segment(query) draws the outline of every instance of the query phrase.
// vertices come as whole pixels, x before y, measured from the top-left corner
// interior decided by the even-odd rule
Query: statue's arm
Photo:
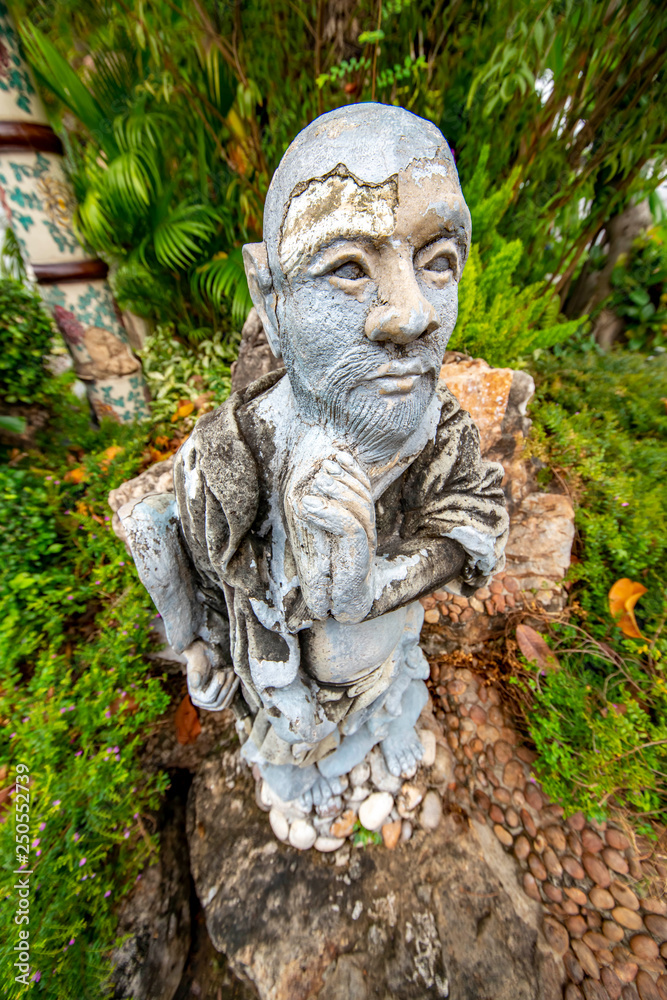
[[[460,544],[449,538],[421,538],[399,544],[392,553],[377,555],[374,562],[374,599],[369,617],[376,617],[408,603],[445,585],[460,576],[467,558],[466,552]]]

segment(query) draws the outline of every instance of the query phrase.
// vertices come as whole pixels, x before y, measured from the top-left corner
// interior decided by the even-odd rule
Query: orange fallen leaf
[[[175,422],[177,420],[188,416],[192,413],[195,408],[192,402],[188,401],[180,405],[171,419],[171,422]]]
[[[560,664],[555,654],[549,647],[542,635],[532,628],[524,624],[519,624],[516,630],[516,638],[521,652],[530,663],[534,663],[541,669],[545,670],[549,669],[554,670],[560,669]]]
[[[116,714],[124,705],[129,713],[132,714],[138,710],[139,705],[132,695],[127,695],[127,694],[113,700],[109,707],[109,711],[112,716]]]
[[[66,481],[79,484],[84,481],[87,477],[86,469],[82,465],[69,470],[65,473],[64,478]]]
[[[196,709],[192,703],[190,696],[186,694],[177,709],[174,720],[178,742],[183,745],[194,743],[197,739],[201,731],[201,727]]]
[[[616,620],[616,624],[626,636],[634,638],[644,638],[637,624],[634,612],[634,608],[639,598],[648,591],[641,583],[626,578],[622,578],[614,583],[608,594],[610,613]]]
[[[112,461],[120,454],[124,453],[124,447],[113,445],[103,451],[104,458],[100,462],[101,467],[106,470]]]

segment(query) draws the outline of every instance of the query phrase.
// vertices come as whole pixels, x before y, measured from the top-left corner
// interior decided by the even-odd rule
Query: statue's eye
[[[333,271],[333,274],[338,277],[348,280],[359,280],[367,275],[361,265],[353,261],[347,261]]]
[[[432,260],[427,264],[425,266],[425,270],[436,273],[443,273],[452,270],[451,263],[447,256],[439,256]]]

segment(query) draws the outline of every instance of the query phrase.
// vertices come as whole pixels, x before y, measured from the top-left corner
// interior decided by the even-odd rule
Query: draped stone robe
[[[354,730],[378,702],[383,678],[333,690],[309,677],[301,663],[298,633],[313,623],[300,590],[282,509],[277,519],[274,505],[281,492],[273,464],[274,444],[265,426],[254,423],[250,404],[286,375],[278,370],[234,394],[218,409],[202,417],[177,455],[174,472],[176,506],[165,507],[165,518],[171,524],[173,572],[163,571],[159,585],[139,566],[142,578],[163,617],[170,642],[179,652],[199,637],[219,648],[221,658],[232,665],[241,682],[236,709],[245,719],[245,732],[254,748],[250,756],[277,764],[294,763],[304,766],[325,757],[339,742],[341,733]],[[485,583],[491,573],[502,568],[508,521],[502,489],[503,467],[481,459],[478,428],[442,383],[437,390],[441,416],[434,436],[413,462],[391,483],[376,501],[377,555],[392,559],[426,552],[436,538],[452,538],[464,548],[467,558],[459,579],[446,583],[437,564],[425,560],[417,594],[398,578],[372,607],[368,619],[405,605],[445,584],[454,592],[469,594]],[[289,684],[299,673],[334,730],[317,746],[286,742],[273,731],[270,712],[253,680],[252,666],[270,664],[277,686]],[[294,581],[288,592],[275,586],[279,551],[281,578]],[[277,476],[284,483],[288,469],[280,469]],[[386,689],[393,678],[388,674],[383,684]]]

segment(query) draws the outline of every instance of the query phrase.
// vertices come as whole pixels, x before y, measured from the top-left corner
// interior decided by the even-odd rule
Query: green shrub
[[[0,397],[4,402],[30,404],[44,402],[54,380],[44,364],[44,356],[49,353],[54,330],[50,319],[37,295],[14,279],[0,277]]]
[[[498,224],[510,206],[516,177],[512,175],[503,185],[491,194],[487,193],[489,183],[487,166],[490,149],[487,145],[483,150],[474,175],[464,191],[473,220],[473,242],[459,290],[459,313],[456,327],[449,347],[476,356],[481,356],[492,365],[505,365],[538,348],[549,348],[570,338],[582,327],[583,319],[565,322],[560,315],[560,302],[553,288],[544,281],[520,288],[512,284],[512,277],[523,257],[524,249],[521,240],[506,241],[498,232]]]
[[[186,401],[192,401],[210,392],[212,401],[219,405],[231,392],[231,379],[230,366],[238,354],[239,335],[230,337],[207,330],[202,330],[195,349],[175,339],[173,327],[168,325],[158,327],[148,339],[141,355],[144,373],[152,398],[151,412],[155,422],[170,420],[180,404]]]
[[[570,623],[551,626],[551,642],[560,661],[560,671],[543,673],[532,668],[526,686],[530,699],[529,728],[539,753],[539,774],[548,793],[568,807],[603,816],[610,807],[630,810],[638,823],[651,819],[664,822],[667,816],[667,686],[664,667],[667,641],[662,629],[667,611],[667,511],[663,478],[667,467],[667,354],[650,357],[625,351],[603,354],[589,341],[573,349],[542,355],[536,364],[537,404],[533,406],[533,452],[558,474],[558,482],[566,482],[575,500],[578,540],[570,573],[573,614]],[[627,638],[612,618],[608,598],[610,587],[621,578],[630,578],[648,588],[634,609],[644,638]]]
[[[611,276],[611,281],[614,291],[603,305],[611,309],[625,321],[628,347],[632,350],[644,350],[667,346],[667,227],[663,225],[655,227],[635,241],[628,256],[620,258]]]
[[[53,1000],[97,1000],[106,994],[110,950],[115,942],[117,905],[156,853],[156,843],[142,818],[157,805],[167,777],[144,772],[138,755],[152,721],[165,711],[169,700],[160,679],[152,674],[145,654],[151,649],[154,609],[124,549],[111,530],[106,497],[110,489],[137,472],[145,440],[133,429],[105,423],[96,437],[88,428],[88,415],[71,400],[69,409],[50,431],[49,454],[32,453],[25,469],[0,466],[0,564],[0,718],[0,764],[3,788],[15,781],[16,765],[24,762],[30,768],[30,904],[31,984],[27,988],[14,981],[13,950],[19,935],[14,919],[18,898],[13,871],[21,862],[16,842],[13,800],[4,801],[0,834],[0,849],[4,858],[0,990],[11,999],[33,991]],[[88,450],[85,456],[68,448],[65,432]]]

